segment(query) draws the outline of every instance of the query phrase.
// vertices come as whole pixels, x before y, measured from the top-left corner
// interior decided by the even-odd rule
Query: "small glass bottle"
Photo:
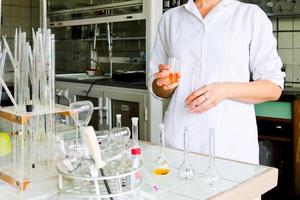
[[[159,125],[160,129],[160,144],[159,142],[160,148],[160,154],[156,161],[156,166],[153,172],[156,175],[166,175],[168,174],[170,170],[169,167],[169,163],[165,156],[165,139],[164,124],[161,124]]]
[[[138,169],[142,166],[142,162],[141,149],[138,147],[136,147],[131,149],[132,166],[132,170],[136,170]],[[139,172],[135,172],[132,176],[131,174],[131,179],[130,184],[131,182],[131,188],[133,189],[141,183],[141,178],[142,178],[140,170]]]

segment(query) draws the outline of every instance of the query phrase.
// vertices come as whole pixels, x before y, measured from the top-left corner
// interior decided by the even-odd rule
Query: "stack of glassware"
[[[84,198],[92,197],[100,199],[105,198],[112,199],[117,197],[120,198],[130,195],[137,195],[142,184],[142,173],[143,165],[141,151],[138,145],[137,138],[138,132],[138,118],[132,118],[134,141],[130,140],[131,132],[128,127],[122,127],[121,122],[121,115],[117,115],[117,126],[109,130],[95,132],[92,126],[87,126],[93,109],[91,102],[86,101],[70,103],[70,110],[71,116],[76,124],[80,127],[80,137],[76,137],[69,145],[62,142],[66,148],[64,157],[58,162],[57,167],[59,174],[59,190],[64,194],[75,195]]]
[[[209,127],[209,165],[204,174],[199,175],[201,180],[202,184],[208,187],[214,187],[219,184],[220,178],[217,172],[215,165],[215,129]],[[186,181],[190,181],[194,179],[196,175],[195,171],[190,160],[189,149],[189,139],[190,141],[189,132],[189,128],[186,126],[184,126],[183,136],[184,146],[184,153],[183,160],[181,163],[177,173],[177,177],[181,180]],[[160,124],[160,152],[158,157],[155,162],[155,166],[153,170],[153,173],[160,176],[169,174],[170,170],[170,164],[165,154],[165,141],[164,124]]]

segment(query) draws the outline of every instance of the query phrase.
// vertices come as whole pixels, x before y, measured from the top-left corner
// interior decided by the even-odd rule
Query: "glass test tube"
[[[117,119],[116,123],[116,127],[122,127],[121,119],[122,115],[120,114],[116,114],[116,121]]]
[[[138,117],[133,117],[131,118],[132,122],[132,135],[134,143],[134,145],[137,145],[138,147]]]

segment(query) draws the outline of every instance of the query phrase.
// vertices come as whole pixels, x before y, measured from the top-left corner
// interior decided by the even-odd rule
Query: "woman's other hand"
[[[226,84],[224,83],[214,83],[207,85],[203,86],[200,88],[191,93],[185,100],[185,104],[189,111],[193,113],[201,113],[206,111],[217,105],[226,98]]]

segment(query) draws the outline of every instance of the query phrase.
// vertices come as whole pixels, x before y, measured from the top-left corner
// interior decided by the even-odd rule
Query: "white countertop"
[[[152,178],[152,181],[158,186],[159,190],[156,192],[152,192],[150,184],[145,178],[146,183],[142,186],[142,190],[146,196],[156,200],[202,200],[206,199],[239,200],[252,200],[255,198],[260,196],[277,185],[278,170],[274,168],[244,163],[222,159],[216,159],[216,169],[221,177],[221,181],[217,186],[213,187],[203,186],[200,176],[204,173],[208,166],[208,158],[209,157],[197,154],[190,154],[190,159],[197,175],[193,181],[188,182],[182,181],[177,178],[177,172],[183,158],[183,152],[173,149],[169,149],[167,148],[165,153],[170,163],[170,174],[163,176],[159,176],[153,175],[152,171],[154,167],[154,162],[159,154],[159,147],[145,143],[141,143],[142,151],[144,158],[145,166]],[[69,199],[75,200],[80,198],[61,195],[56,195],[57,191],[57,179],[53,178],[50,185],[45,186],[41,185],[39,189],[45,191],[43,196],[36,198],[27,198],[31,200],[36,199],[53,199],[65,200]],[[1,190],[1,182],[0,185],[0,199],[10,200],[17,199],[6,193]],[[138,200],[143,200],[139,198]]]

